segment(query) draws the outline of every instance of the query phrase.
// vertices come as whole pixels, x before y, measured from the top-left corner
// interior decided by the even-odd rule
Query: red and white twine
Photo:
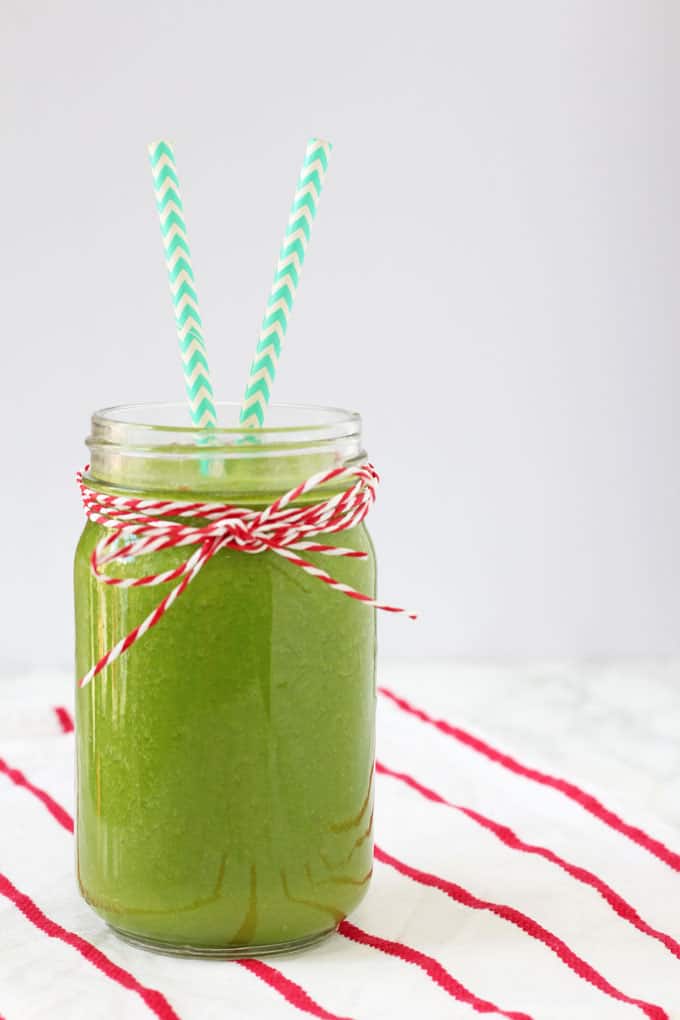
[[[366,552],[314,542],[316,536],[349,530],[363,521],[374,502],[379,475],[369,463],[357,468],[336,468],[314,475],[261,510],[211,502],[139,499],[105,494],[90,487],[79,471],[77,479],[88,520],[106,528],[108,533],[98,542],[91,556],[91,570],[100,583],[121,587],[153,586],[176,580],[180,581],[143,621],[103,655],[79,682],[81,688],[125,652],[158,622],[210,559],[221,550],[228,548],[251,554],[271,551],[333,588],[372,607],[393,613],[404,613],[414,620],[417,614],[391,605],[383,604],[337,580],[298,553],[312,553],[351,558],[366,558]],[[196,547],[183,564],[171,570],[135,578],[113,577],[104,572],[107,566],[161,550],[183,546]],[[308,492],[332,481],[350,483],[347,488],[318,503],[299,506],[292,505]],[[183,524],[178,518],[190,518],[195,523]]]

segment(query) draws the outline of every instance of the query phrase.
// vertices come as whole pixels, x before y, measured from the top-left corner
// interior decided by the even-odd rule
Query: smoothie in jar
[[[364,896],[371,876],[375,690],[375,610],[332,589],[270,550],[253,555],[223,548],[207,563],[168,612],[145,636],[77,693],[77,876],[84,898],[119,934],[162,950],[210,955],[255,955],[306,944],[330,933]],[[199,446],[191,430],[176,425],[183,409],[167,406],[112,410],[94,416],[88,484],[105,492],[154,498],[228,502],[258,508],[328,464],[359,464],[363,457],[358,416],[318,409],[272,409],[273,427],[261,431],[256,451],[218,430],[208,450]],[[98,658],[149,614],[172,586],[116,587],[99,583],[90,570],[90,555],[105,529],[88,521],[78,546],[75,565],[78,676],[84,675]],[[365,558],[333,558],[333,574],[360,591],[374,596],[375,566],[370,540],[363,524],[319,541],[367,553]],[[177,568],[193,550],[173,547],[110,566],[111,576],[139,577]],[[329,558],[310,552],[306,558],[328,570]]]

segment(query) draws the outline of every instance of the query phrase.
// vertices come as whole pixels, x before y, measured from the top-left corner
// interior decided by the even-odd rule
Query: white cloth
[[[97,1020],[125,1015],[130,1020],[211,1020],[315,1016],[359,1020],[473,1017],[476,1011],[535,1020],[614,1020],[627,1017],[680,1018],[680,856],[680,826],[651,815],[641,793],[663,786],[661,765],[654,759],[646,773],[634,730],[613,737],[608,716],[595,721],[569,671],[546,673],[401,665],[382,669],[381,684],[410,704],[401,706],[386,693],[379,696],[375,875],[367,898],[340,933],[306,953],[266,959],[266,966],[173,959],[138,950],[118,940],[80,898],[75,885],[69,816],[73,815],[73,736],[61,707],[71,711],[71,683],[65,676],[32,674],[2,678],[3,708],[0,729],[0,1015],[3,1020]],[[655,712],[629,675],[618,692],[620,713],[645,728]],[[668,769],[659,804],[670,803]],[[437,726],[408,708],[449,724]],[[651,739],[649,754],[658,754],[658,740]],[[623,779],[638,775],[634,791]],[[678,709],[676,695],[664,710]]]

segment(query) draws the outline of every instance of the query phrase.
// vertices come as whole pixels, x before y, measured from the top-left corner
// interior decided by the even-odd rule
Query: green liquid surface
[[[375,692],[375,615],[373,610],[323,584],[273,553],[250,555],[224,549],[210,560],[160,622],[118,660],[77,693],[77,861],[79,886],[88,903],[116,929],[159,945],[211,950],[284,945],[332,930],[364,896],[371,875]],[[88,522],[78,545],[75,564],[77,673],[81,675],[156,606],[172,585],[127,590],[97,583],[90,573],[89,556],[104,530]],[[371,595],[375,589],[374,558],[366,530],[361,526],[322,541],[369,552],[367,560],[309,557],[342,580]],[[185,560],[194,547],[154,553],[110,570],[119,576],[141,576],[169,569]]]

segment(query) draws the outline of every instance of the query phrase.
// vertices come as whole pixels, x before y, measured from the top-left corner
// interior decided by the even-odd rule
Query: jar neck
[[[203,430],[186,425],[187,409],[183,404],[138,404],[111,408],[93,413],[91,433],[86,442],[90,450],[89,483],[105,489],[151,496],[169,495],[182,498],[190,494],[247,502],[275,498],[318,472],[341,466],[355,466],[365,461],[359,415],[350,411],[306,405],[272,405],[267,410],[266,428],[244,430],[237,425],[224,424],[238,420],[239,404],[218,404],[218,427]]]

